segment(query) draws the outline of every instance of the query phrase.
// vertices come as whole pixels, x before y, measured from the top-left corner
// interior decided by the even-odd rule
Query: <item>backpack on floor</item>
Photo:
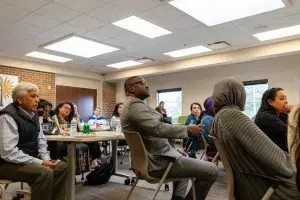
[[[110,155],[106,160],[97,166],[94,170],[89,173],[86,177],[85,185],[99,185],[107,183],[112,175],[114,170],[114,165]]]

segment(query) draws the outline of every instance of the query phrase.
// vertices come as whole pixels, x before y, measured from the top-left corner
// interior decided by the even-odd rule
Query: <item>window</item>
[[[166,110],[168,116],[171,117],[173,122],[177,122],[178,118],[178,117],[182,115],[182,93],[181,88],[177,88],[173,89],[159,90],[157,92],[157,105],[158,105],[160,101],[164,101],[164,106]]]
[[[268,80],[264,79],[265,80],[249,81],[244,82],[246,93],[246,104],[244,113],[249,117],[251,118],[255,116],[260,106],[263,93],[269,88],[268,85]]]

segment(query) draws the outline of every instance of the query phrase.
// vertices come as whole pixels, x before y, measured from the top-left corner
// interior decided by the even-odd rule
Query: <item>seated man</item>
[[[170,145],[167,138],[184,138],[188,137],[188,132],[198,137],[203,131],[199,126],[192,124],[185,126],[177,126],[165,123],[162,120],[162,115],[145,104],[143,100],[150,96],[148,86],[145,80],[137,75],[126,80],[124,86],[127,98],[124,104],[123,112],[121,118],[122,129],[126,131],[136,131],[140,133],[146,148],[149,153],[149,175],[156,177],[162,177],[162,176],[170,161],[170,158],[177,158],[169,173],[168,178],[182,178],[182,180],[173,183],[173,195],[172,200],[179,200],[183,199],[190,200],[192,199],[192,189],[186,197],[186,192],[188,184],[188,179],[185,178],[193,177],[196,178],[195,183],[197,200],[203,200],[206,196],[213,183],[214,183],[218,175],[218,168],[212,163],[183,156]]]
[[[31,200],[65,200],[65,188],[67,173],[67,164],[61,161],[59,162],[51,162],[48,150],[47,152],[47,142],[43,133],[36,110],[39,102],[38,93],[39,92],[38,88],[35,84],[23,82],[19,84],[13,89],[12,94],[13,102],[0,111],[0,179],[8,179],[8,180],[24,182],[28,183],[31,188]]]

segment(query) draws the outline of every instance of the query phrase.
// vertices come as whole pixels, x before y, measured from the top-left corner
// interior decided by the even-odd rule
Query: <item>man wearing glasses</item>
[[[203,129],[196,125],[191,124],[187,126],[179,126],[163,123],[162,119],[162,115],[144,103],[143,101],[150,96],[149,88],[146,82],[142,77],[136,76],[128,78],[125,82],[124,87],[126,95],[126,100],[124,103],[123,112],[121,118],[122,130],[127,131],[135,131],[140,133],[148,153],[149,165],[149,175],[156,177],[162,177],[162,176],[170,161],[170,158],[175,158],[176,160],[169,173],[168,178],[182,178],[182,181],[173,182],[173,195],[172,200],[192,200],[192,189],[186,197],[186,192],[188,184],[187,178],[193,177],[195,178],[196,194],[197,200],[201,200],[205,198],[210,188],[215,181],[218,175],[218,168],[212,163],[182,156],[179,152],[168,143],[168,138],[187,138],[189,132],[196,136],[203,134]]]

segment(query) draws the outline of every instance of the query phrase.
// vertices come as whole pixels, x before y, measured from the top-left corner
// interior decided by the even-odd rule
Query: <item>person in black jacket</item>
[[[283,89],[281,88],[270,88],[264,92],[262,98],[261,105],[256,116],[255,121],[256,125],[276,144],[283,150],[287,152],[288,151],[287,144],[287,115],[290,111],[293,106],[288,104],[287,97]]]

